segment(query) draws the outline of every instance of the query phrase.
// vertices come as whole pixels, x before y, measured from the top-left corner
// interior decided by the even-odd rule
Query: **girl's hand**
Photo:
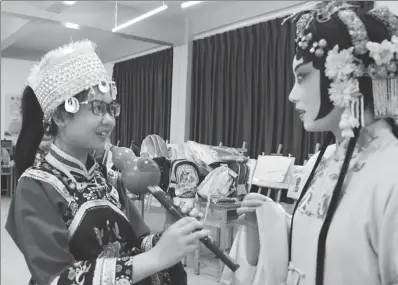
[[[207,230],[203,230],[203,222],[199,221],[193,217],[185,217],[172,224],[164,233],[153,249],[154,257],[159,263],[161,270],[172,267],[179,262],[190,253],[194,252],[199,246],[199,239],[209,236],[210,232]]]

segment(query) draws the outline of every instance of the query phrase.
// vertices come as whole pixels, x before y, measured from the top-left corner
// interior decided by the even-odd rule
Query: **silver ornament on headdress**
[[[285,18],[282,24],[284,24],[287,20],[291,20],[296,21],[296,37],[301,38],[304,34],[306,29],[308,29],[309,25],[314,19],[320,23],[329,21],[331,19],[332,15],[344,9],[348,9],[353,8],[358,6],[347,3],[343,1],[310,1],[305,4],[302,9],[295,13]],[[297,19],[300,15],[300,17],[297,21]]]
[[[34,91],[42,109],[44,114],[43,122],[46,124],[50,122],[54,111],[58,106],[64,103],[67,110],[71,110],[74,112],[79,109],[72,101],[65,103],[65,101],[85,90],[88,90],[102,81],[110,82],[111,80],[102,62],[95,51],[96,45],[92,42],[84,39],[83,41],[71,43],[49,52],[40,61],[32,70],[27,83]]]
[[[77,98],[75,97],[71,97],[67,99],[64,104],[65,106],[65,110],[70,113],[74,113],[73,114],[77,113],[80,108],[80,104]]]

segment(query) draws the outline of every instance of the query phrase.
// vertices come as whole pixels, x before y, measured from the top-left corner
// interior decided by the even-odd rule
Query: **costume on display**
[[[326,76],[321,86],[328,95],[321,99],[320,115],[326,116],[335,105],[345,109],[339,125],[344,141],[323,149],[311,158],[305,167],[309,177],[293,214],[292,223],[287,215],[285,220],[275,219],[276,227],[268,227],[274,220],[257,212],[258,228],[267,225],[263,231],[276,230],[284,242],[280,244],[281,252],[289,263],[285,281],[279,284],[295,285],[335,284],[344,285],[358,284],[365,285],[379,285],[398,284],[398,141],[393,132],[393,121],[398,119],[398,80],[396,59],[398,54],[398,18],[387,9],[383,7],[365,13],[342,1],[321,2],[299,14],[297,24],[297,60],[303,58],[305,63],[310,62]],[[364,91],[359,87],[363,76],[372,82],[373,105],[376,121],[365,126],[364,111]],[[272,274],[260,259],[256,267],[246,267],[246,271],[239,274],[253,276],[260,274],[267,281],[267,275]],[[372,42],[368,37],[369,29],[382,29],[389,34],[389,39]],[[273,256],[276,250],[266,245],[270,242],[260,231],[260,255]],[[232,285],[247,284],[236,279],[225,269],[223,283]],[[336,188],[343,167],[347,167],[342,187]],[[355,136],[350,162],[345,166],[346,156]],[[238,236],[235,247],[245,247],[244,240]],[[352,46],[345,48],[345,37],[350,37]],[[244,258],[244,253],[235,252],[235,259]],[[267,207],[279,207],[274,202],[267,202]],[[285,221],[291,226],[290,231],[282,226]],[[278,284],[264,281],[263,285]],[[331,106],[324,102],[330,99]],[[379,34],[373,30],[373,37]],[[339,45],[330,45],[337,41]],[[360,126],[360,133],[355,133]]]
[[[189,198],[194,199],[197,192],[197,187],[199,183],[199,172],[197,167],[195,163],[186,159],[175,159],[171,164],[170,178],[170,182],[168,190],[168,194],[172,197]]]
[[[107,177],[100,171],[100,167],[93,156],[89,155],[87,166],[52,144],[48,153],[39,155],[33,166],[25,171],[20,178],[10,208],[6,228],[25,258],[32,276],[31,284],[56,284],[61,285],[84,284],[131,284],[134,271],[133,256],[151,249],[159,240],[161,233],[151,234],[148,227],[124,192],[115,187],[119,182],[120,174],[107,168]],[[34,68],[28,84],[34,91],[43,110],[45,126],[51,126],[51,114],[61,104],[65,104],[66,111],[76,113],[80,105],[73,96],[98,85],[101,92],[106,93],[110,91],[115,100],[116,88],[106,74],[105,68],[95,52],[93,43],[85,41],[65,46],[46,55],[39,65]],[[172,268],[156,274],[135,284],[146,285],[187,284],[187,275],[180,263]]]
[[[150,135],[148,135],[142,142],[140,152],[140,156],[143,156],[151,158],[162,157],[166,157],[164,158],[170,159],[167,147],[167,145],[163,138],[158,135],[154,134]]]

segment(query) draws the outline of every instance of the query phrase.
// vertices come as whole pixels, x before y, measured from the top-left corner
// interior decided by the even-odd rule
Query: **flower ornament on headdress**
[[[338,50],[338,46],[335,46],[332,50],[328,52],[328,56],[325,65],[325,75],[329,78],[334,78],[340,80],[346,80],[348,75],[355,71],[357,67],[354,61],[353,51],[353,47],[347,49],[340,52]]]
[[[343,137],[348,138],[355,136],[352,129],[365,126],[364,117],[364,103],[363,96],[360,91],[358,77],[372,77],[375,118],[384,118],[391,117],[398,121],[398,70],[397,66],[398,56],[398,18],[385,7],[376,8],[368,13],[383,24],[390,32],[391,40],[385,40],[381,43],[371,42],[368,37],[365,25],[353,9],[355,6],[349,4],[342,1],[324,1],[310,4],[311,8],[305,10],[296,24],[297,28],[296,32],[297,52],[313,57],[314,62],[325,55],[325,74],[332,82],[329,88],[329,97],[333,104],[344,109],[339,126],[342,131]],[[335,14],[346,27],[351,38],[353,46],[346,49],[340,49],[338,45],[330,46],[325,39],[315,39],[311,33],[305,34],[312,21],[327,22]],[[367,66],[358,58],[367,54],[375,61]]]
[[[37,65],[34,66],[28,78],[27,83],[35,93],[44,114],[43,122],[48,125],[51,121],[52,115],[55,109],[61,104],[65,104],[65,110],[71,113],[75,113],[79,110],[80,106],[78,99],[74,96],[83,91],[88,90],[88,97],[95,97],[95,92],[92,87],[98,86],[98,89],[103,93],[111,92],[113,99],[116,99],[117,90],[115,84],[107,74],[106,69],[95,51],[95,44],[85,39],[84,41],[76,42],[63,46],[46,54]]]

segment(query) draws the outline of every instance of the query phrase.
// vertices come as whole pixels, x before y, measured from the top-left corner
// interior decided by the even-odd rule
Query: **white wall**
[[[190,101],[191,67],[190,63],[192,50],[191,45],[185,45],[174,48],[173,65],[172,90],[171,115],[170,125],[170,143],[183,143],[188,139],[190,118]]]
[[[398,15],[398,1],[376,1],[375,3],[375,7],[382,6],[387,6],[394,14]]]
[[[9,118],[6,117],[6,94],[21,94],[25,86],[26,80],[34,63],[30,61],[18,60],[5,58],[1,58],[1,138],[4,139],[4,132],[8,126]]]
[[[5,58],[1,58],[1,130],[1,139],[5,138],[4,137],[4,132],[8,126],[8,122],[9,118],[6,118],[6,94],[22,94],[24,87],[25,89],[26,81],[31,69],[35,62],[30,61],[20,60]],[[111,77],[112,74],[114,64],[106,64],[105,67]]]

